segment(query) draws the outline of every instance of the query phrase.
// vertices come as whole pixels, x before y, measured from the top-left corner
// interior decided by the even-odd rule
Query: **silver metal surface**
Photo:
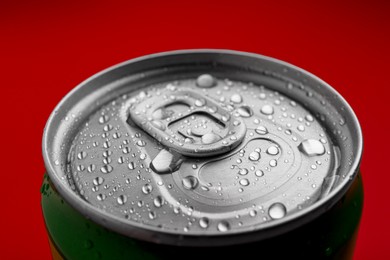
[[[352,110],[341,96],[320,79],[292,65],[259,55],[223,50],[188,50],[152,55],[126,62],[102,72],[82,83],[64,98],[52,114],[46,126],[43,143],[43,150],[47,170],[59,193],[73,206],[87,217],[115,231],[128,236],[157,243],[198,246],[234,244],[262,239],[285,232],[307,222],[326,211],[345,193],[357,172],[362,150],[362,139],[360,127]]]
[[[167,86],[160,88],[153,92],[148,92],[148,96],[140,99],[143,101],[138,104],[135,101],[130,110],[130,116],[135,123],[150,135],[157,139],[159,143],[180,153],[192,157],[209,157],[230,151],[239,145],[245,136],[246,132],[246,126],[240,117],[232,117],[231,113],[228,109],[233,107],[221,107],[216,98],[212,99],[208,97],[205,93],[199,94],[196,93],[197,87],[190,83],[182,83],[184,87],[176,86],[172,83],[168,83]],[[193,122],[191,126],[185,127],[188,121],[193,121],[196,117],[198,122]]]

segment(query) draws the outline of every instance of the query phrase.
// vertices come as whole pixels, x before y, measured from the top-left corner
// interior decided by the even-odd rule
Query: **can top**
[[[359,124],[352,110],[342,97],[327,84],[309,73],[289,64],[259,55],[224,50],[190,50],[164,53],[131,60],[108,69],[83,82],[63,99],[50,117],[45,130],[43,144],[44,158],[49,175],[61,195],[85,216],[113,230],[128,236],[159,243],[198,246],[240,243],[266,238],[285,232],[310,220],[328,209],[344,194],[356,174],[362,151],[362,137]]]

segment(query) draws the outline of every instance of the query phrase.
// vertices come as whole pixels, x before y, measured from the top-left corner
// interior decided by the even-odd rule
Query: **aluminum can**
[[[42,187],[42,207],[53,255],[57,259],[166,259],[174,257],[198,258],[217,255],[223,257],[234,255],[282,258],[289,257],[304,259],[352,259],[363,203],[363,189],[359,168],[362,152],[362,133],[357,118],[348,103],[329,85],[312,74],[285,62],[256,54],[225,50],[184,50],[151,55],[127,61],[96,74],[72,90],[57,106],[47,122],[43,138],[43,155],[47,172]]]

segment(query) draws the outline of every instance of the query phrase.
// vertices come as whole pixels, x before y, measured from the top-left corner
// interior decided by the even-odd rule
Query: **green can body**
[[[251,243],[222,247],[184,247],[158,244],[142,241],[113,232],[87,219],[68,204],[56,191],[50,181],[49,177],[45,175],[41,191],[42,195],[42,209],[54,259],[153,259],[171,259],[177,256],[197,259],[207,256],[214,256],[227,257],[239,254],[243,256],[256,256],[277,259],[352,259],[358,228],[363,206],[363,188],[361,175],[358,174],[346,194],[331,208],[324,214],[305,224],[289,232],[267,239]]]

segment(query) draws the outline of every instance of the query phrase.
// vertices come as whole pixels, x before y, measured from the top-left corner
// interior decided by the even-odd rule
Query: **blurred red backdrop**
[[[287,61],[311,72],[328,82],[344,96],[354,109],[362,125],[365,142],[363,160],[361,166],[365,188],[365,199],[364,212],[354,260],[371,259],[390,259],[389,233],[390,208],[387,204],[387,190],[390,179],[388,162],[389,132],[387,121],[389,98],[389,83],[390,5],[389,1],[246,1],[136,1],[92,1],[1,1],[0,6],[0,83],[2,95],[2,177],[3,185],[1,223],[2,235],[0,259],[50,259],[50,252],[40,207],[40,184],[45,170],[41,154],[41,139],[44,126],[49,114],[64,95],[80,82],[95,73],[109,66],[134,57],[167,50],[195,48],[215,48],[232,49],[259,53]]]

